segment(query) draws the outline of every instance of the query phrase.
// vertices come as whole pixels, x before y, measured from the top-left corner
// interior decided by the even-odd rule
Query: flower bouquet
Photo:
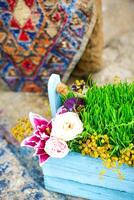
[[[109,200],[118,199],[123,200],[130,200],[134,199],[134,115],[134,83],[122,83],[116,79],[114,83],[105,86],[99,87],[89,79],[87,82],[77,80],[70,88],[60,82],[60,77],[53,74],[50,78],[48,85],[48,90],[50,105],[52,113],[52,120],[48,121],[44,118],[36,114],[30,113],[29,117],[32,127],[28,130],[33,130],[33,134],[23,140],[21,144],[23,146],[34,148],[35,152],[39,159],[39,162],[44,174],[45,187],[50,190],[75,196],[83,197],[89,199],[96,199],[100,200],[105,198]]]

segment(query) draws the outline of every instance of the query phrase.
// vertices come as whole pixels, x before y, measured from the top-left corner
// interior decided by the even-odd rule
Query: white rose
[[[50,137],[46,142],[45,147],[45,151],[50,157],[57,158],[62,158],[66,156],[69,152],[69,149],[66,142],[60,139],[54,137]]]
[[[77,114],[73,112],[68,112],[58,115],[57,114],[54,120],[53,118],[52,125],[52,129],[51,136],[53,136],[61,139],[65,141],[73,140],[78,134],[82,133],[83,129],[83,125],[78,115],[79,114]]]

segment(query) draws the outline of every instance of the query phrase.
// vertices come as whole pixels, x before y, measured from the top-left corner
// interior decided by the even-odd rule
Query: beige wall
[[[106,44],[112,39],[119,36],[119,35],[128,31],[131,29],[134,29],[134,0],[102,0],[103,4],[104,25],[104,32],[105,44]]]

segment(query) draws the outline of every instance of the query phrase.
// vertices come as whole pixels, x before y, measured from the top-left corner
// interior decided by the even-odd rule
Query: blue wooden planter
[[[44,180],[46,189],[57,192],[74,196],[86,198],[92,200],[134,200],[134,168],[123,165],[120,169],[123,174],[124,174],[125,178],[124,180],[120,180],[117,176],[117,174],[111,170],[106,169],[105,168],[106,172],[101,178],[99,174],[103,169],[104,171],[104,166],[102,165],[102,161],[99,159],[92,158],[88,156],[82,156],[81,154],[72,152],[62,159],[54,159],[52,158],[42,166],[42,168],[44,175]],[[52,114],[54,117],[57,110],[61,104],[60,99],[56,91],[56,86],[60,81],[60,77],[57,75],[51,75],[48,86],[49,97]]]

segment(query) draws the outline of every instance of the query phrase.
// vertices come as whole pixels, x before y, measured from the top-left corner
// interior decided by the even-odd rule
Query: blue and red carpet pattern
[[[1,0],[0,3],[0,76],[8,85],[13,91],[18,91],[47,92],[47,83],[49,76],[53,73],[59,73],[63,79],[67,80],[70,74],[76,65],[84,51],[94,25],[94,4],[92,0],[51,0],[53,1],[45,0]]]

